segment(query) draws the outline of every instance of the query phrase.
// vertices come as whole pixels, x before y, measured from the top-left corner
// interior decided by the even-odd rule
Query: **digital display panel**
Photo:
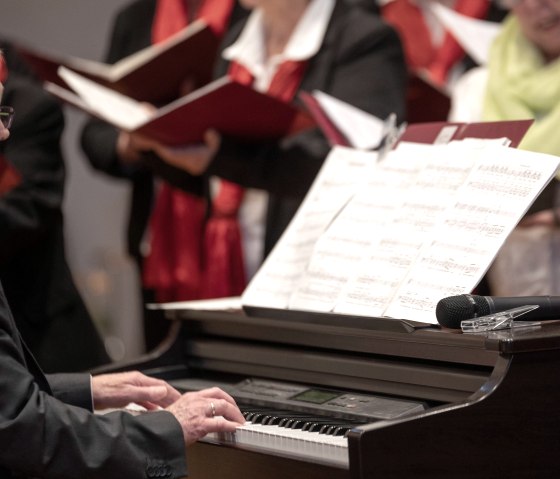
[[[303,392],[299,393],[291,398],[289,399],[296,400],[311,403],[318,404],[322,404],[331,400],[341,395],[339,392],[328,391],[324,390],[312,389],[308,389]]]

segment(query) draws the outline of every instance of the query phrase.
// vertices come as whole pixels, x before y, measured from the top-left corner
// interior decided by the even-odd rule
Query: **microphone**
[[[524,321],[534,321],[560,319],[560,296],[503,297],[481,296],[465,294],[441,299],[437,304],[436,309],[436,317],[439,324],[445,327],[455,329],[460,329],[461,325],[461,321],[496,313],[515,308],[528,305],[538,305],[538,308],[523,315],[518,319]]]

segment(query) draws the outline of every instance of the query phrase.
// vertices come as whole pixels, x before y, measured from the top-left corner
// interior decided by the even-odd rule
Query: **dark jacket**
[[[5,84],[3,103],[15,107],[15,113],[10,138],[0,144],[0,155],[18,171],[21,177],[19,185],[0,196],[0,277],[21,333],[44,370],[51,372],[85,370],[109,361],[100,337],[75,286],[65,258],[62,211],[65,171],[59,142],[65,124],[60,106],[32,80],[12,71]]]
[[[114,412],[103,416],[92,414],[90,379],[89,374],[52,375],[45,377],[21,341],[3,291],[0,284],[0,445],[0,477],[7,479],[18,477],[109,479],[166,477],[173,479],[186,476],[185,449],[182,430],[176,419],[168,412],[155,412],[134,417],[127,412]]]

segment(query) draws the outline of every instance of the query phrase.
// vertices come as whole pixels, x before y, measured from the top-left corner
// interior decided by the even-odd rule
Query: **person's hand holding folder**
[[[132,133],[121,129],[117,138],[116,149],[119,160],[125,165],[134,165],[141,161],[142,153],[149,151],[155,151],[155,142],[146,137],[146,135]],[[179,88],[181,96],[185,96],[193,92],[196,88],[196,78],[192,76],[187,76],[182,82]],[[141,102],[148,113],[153,114],[157,113],[157,107],[148,102]],[[158,144],[158,149],[165,146]],[[175,165],[171,161],[168,163]]]
[[[188,172],[189,174],[198,176],[204,174],[219,148],[221,141],[221,136],[216,130],[210,129],[204,133],[202,143],[189,144],[177,147],[167,145],[140,134],[123,134],[127,135],[136,150],[148,150],[152,151],[161,159],[170,165]]]
[[[315,123],[302,108],[257,91],[251,87],[234,81],[226,76],[217,80],[151,112],[146,112],[144,104],[110,90],[61,66],[58,73],[72,89],[65,89],[51,83],[46,83],[46,89],[62,100],[103,120],[124,131],[141,134],[165,144],[180,147],[184,145],[204,142],[203,136],[207,130],[213,128],[223,134],[247,141],[275,140],[312,127]]]

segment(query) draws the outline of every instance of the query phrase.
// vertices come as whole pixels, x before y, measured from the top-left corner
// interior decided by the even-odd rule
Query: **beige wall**
[[[78,136],[84,117],[75,111],[66,108],[66,129],[63,140],[68,173],[66,188],[65,204],[67,256],[75,278],[90,309],[116,357],[133,357],[141,352],[142,343],[135,270],[125,253],[124,238],[125,218],[129,192],[128,184],[102,176],[93,171],[79,149]],[[101,61],[106,51],[108,38],[115,12],[130,0],[0,0],[0,36],[18,39],[57,52]]]

